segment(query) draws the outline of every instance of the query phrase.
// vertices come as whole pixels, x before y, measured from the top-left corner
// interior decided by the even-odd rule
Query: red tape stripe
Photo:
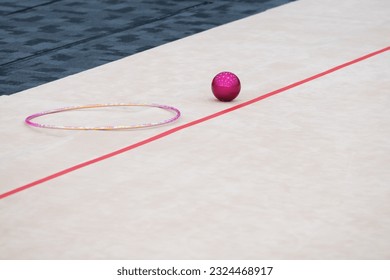
[[[182,130],[229,113],[275,95],[286,91],[327,75],[344,68],[380,54],[390,50],[390,46],[385,48],[384,48],[340,65],[297,82],[291,84],[258,97],[207,116],[173,128],[161,133],[136,143],[123,148],[90,160],[83,162],[48,176],[32,182],[4,193],[0,194],[0,200],[10,196],[59,177],[85,167],[102,161],[126,152],[155,141]]]

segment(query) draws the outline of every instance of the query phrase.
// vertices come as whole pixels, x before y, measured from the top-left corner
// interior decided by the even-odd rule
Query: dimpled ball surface
[[[214,77],[211,87],[212,87],[212,91],[214,95],[218,100],[226,102],[231,101],[237,97],[241,89],[241,86],[239,78],[233,73],[224,71],[218,74]]]

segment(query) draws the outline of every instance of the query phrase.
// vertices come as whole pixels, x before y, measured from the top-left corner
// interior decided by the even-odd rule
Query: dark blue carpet
[[[211,28],[223,24],[258,13],[295,0],[274,0],[190,1],[168,0],[164,1],[152,0],[104,0],[79,1],[71,0],[41,1],[37,0],[11,1],[0,1],[0,95],[7,95],[51,81],[149,49]]]

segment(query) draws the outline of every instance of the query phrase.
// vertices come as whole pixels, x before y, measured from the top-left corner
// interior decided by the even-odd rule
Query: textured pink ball
[[[211,85],[212,91],[214,95],[218,100],[226,102],[231,101],[237,97],[240,91],[241,87],[240,81],[238,77],[234,74],[230,72],[222,72],[218,74],[214,77],[214,78]]]

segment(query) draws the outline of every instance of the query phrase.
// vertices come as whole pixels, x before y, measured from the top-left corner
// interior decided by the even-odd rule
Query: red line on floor
[[[286,86],[258,97],[223,110],[199,119],[190,122],[173,128],[161,133],[136,143],[123,148],[90,160],[81,163],[58,172],[25,185],[11,190],[0,195],[0,200],[43,183],[93,164],[110,158],[147,144],[192,126],[199,124],[244,107],[260,101],[267,98],[283,92],[314,80],[344,68],[380,54],[390,50],[390,46],[368,54],[353,60],[337,66],[325,71]]]

